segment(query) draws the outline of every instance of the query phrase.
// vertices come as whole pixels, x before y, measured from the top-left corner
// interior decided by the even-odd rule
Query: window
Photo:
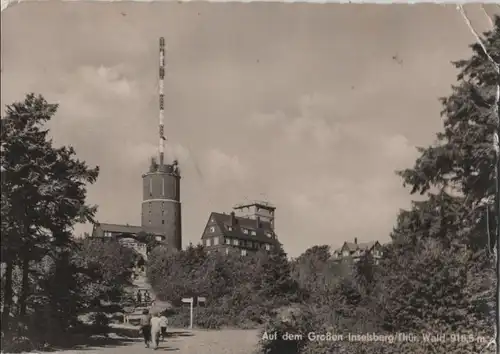
[[[216,237],[214,238],[213,239],[213,244],[214,246],[219,244],[219,239],[220,238]]]
[[[211,233],[215,232],[215,227],[211,226],[213,227],[210,227],[210,232],[213,232]]]
[[[238,239],[233,239],[233,245],[234,245],[238,246],[239,244],[239,243]]]
[[[226,255],[229,254],[229,248],[226,248],[225,251]]]
[[[230,245],[231,243],[231,239],[229,238],[225,238],[225,244]]]
[[[349,251],[346,250],[342,252],[342,255],[345,256],[349,256]]]
[[[210,239],[206,239],[206,246],[211,246],[211,239],[209,238]]]
[[[266,234],[267,237],[272,237],[272,233],[268,232]]]
[[[269,251],[271,249],[271,245],[269,244],[265,244],[266,251],[267,249]]]
[[[246,229],[242,229],[242,230],[244,234],[248,234],[248,230]]]
[[[248,255],[247,254],[247,251],[244,249],[241,250],[241,255],[244,256]]]
[[[151,220],[149,220],[148,223],[151,224]]]
[[[251,241],[247,241],[247,247],[253,248],[251,247],[253,247],[253,242]]]
[[[165,220],[162,220],[162,225],[166,224],[165,223]]]
[[[232,231],[233,230],[232,226],[227,226],[228,231]]]
[[[252,229],[251,234],[251,235],[255,236],[256,235],[256,231],[253,231]]]

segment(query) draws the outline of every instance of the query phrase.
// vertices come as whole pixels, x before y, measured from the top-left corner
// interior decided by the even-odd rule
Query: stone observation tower
[[[181,215],[180,190],[180,180],[181,178],[176,159],[170,164],[165,164],[164,159],[164,146],[166,139],[164,133],[164,91],[165,57],[165,42],[164,37],[160,38],[159,77],[159,153],[158,160],[153,158],[148,172],[142,176],[143,180],[143,193],[141,225],[144,230],[150,230],[164,233],[166,245],[172,249],[181,250],[182,246]]]
[[[171,164],[159,164],[154,160],[152,160],[149,172],[143,175],[143,195],[142,208],[141,225],[144,230],[150,230],[162,233],[165,237],[165,241],[168,247],[181,251],[182,245],[181,214],[180,189],[180,181],[181,177],[179,171],[176,160]]]

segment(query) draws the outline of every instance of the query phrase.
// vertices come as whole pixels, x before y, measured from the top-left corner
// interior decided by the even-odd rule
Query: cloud
[[[206,154],[203,172],[208,176],[211,182],[215,183],[236,182],[244,180],[248,175],[249,170],[245,164],[235,155],[229,155],[218,149],[211,149]]]
[[[404,160],[406,161],[410,158],[416,156],[417,152],[415,146],[411,145],[409,141],[405,136],[400,134],[397,134],[383,140],[383,148],[386,155],[396,160]]]
[[[279,134],[283,141],[289,143],[297,145],[306,144],[312,144],[317,147],[326,148],[340,140],[343,126],[346,122],[345,115],[338,112],[338,99],[332,96],[315,93],[299,97],[296,106],[296,113],[286,114],[282,111],[277,111],[273,113],[258,113],[250,117],[250,125],[262,131],[267,131],[273,134]]]
[[[135,92],[135,86],[134,82],[124,76],[124,66],[106,67],[102,65],[98,67],[84,66],[78,68],[76,74],[76,78],[84,85],[86,89],[98,94],[111,95],[117,97],[129,97]]]

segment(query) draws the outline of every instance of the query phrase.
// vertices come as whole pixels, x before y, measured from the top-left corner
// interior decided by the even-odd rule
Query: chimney
[[[235,212],[233,210],[230,214],[230,222],[231,226],[235,226],[236,222]]]
[[[354,242],[355,244],[359,243],[356,241],[358,241],[357,237],[355,237]]]

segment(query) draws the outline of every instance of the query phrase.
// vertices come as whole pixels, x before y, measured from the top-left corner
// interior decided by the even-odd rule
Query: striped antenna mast
[[[159,55],[160,59],[159,76],[159,164],[160,168],[163,168],[164,162],[164,145],[166,139],[164,135],[164,86],[165,64],[165,41],[164,37],[160,37],[160,50]]]

